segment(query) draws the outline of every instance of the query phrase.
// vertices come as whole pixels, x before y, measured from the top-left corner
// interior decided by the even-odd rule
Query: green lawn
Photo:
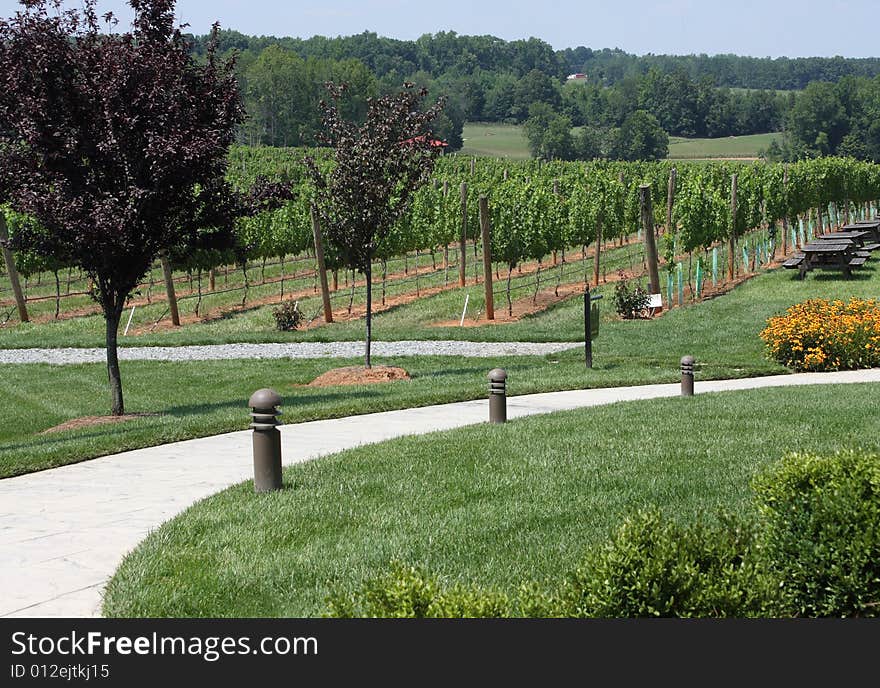
[[[767,360],[758,335],[767,318],[806,298],[876,297],[880,279],[873,266],[847,282],[834,273],[812,274],[802,283],[789,271],[779,269],[752,279],[725,296],[670,311],[651,321],[619,321],[607,299],[602,302],[603,319],[598,339],[594,343],[594,370],[585,370],[580,347],[556,356],[483,359],[424,357],[375,361],[402,365],[414,375],[413,381],[365,388],[294,388],[331,368],[357,362],[328,359],[305,361],[210,361],[194,363],[122,362],[122,371],[128,412],[164,414],[125,423],[43,436],[37,432],[75,417],[105,414],[110,409],[103,364],[55,367],[44,365],[0,365],[0,394],[4,399],[4,422],[0,427],[0,475],[6,476],[76,461],[123,450],[247,427],[246,400],[256,388],[274,386],[285,398],[287,422],[484,397],[487,371],[498,364],[510,370],[510,394],[567,389],[676,381],[680,357],[688,352],[697,358],[699,379],[743,377],[785,372],[783,368]],[[435,333],[416,319],[431,313],[433,299],[426,299],[425,311],[402,308],[377,317],[375,333],[382,338],[409,338],[427,335],[492,340],[579,340],[582,336],[582,300],[576,297],[538,315],[510,325],[481,328],[450,328]],[[334,330],[342,340],[362,337],[359,322]]]
[[[762,134],[716,138],[694,138],[670,137],[668,159],[731,158],[758,158],[760,150],[765,150],[773,140],[781,138],[781,134],[768,133]]]
[[[761,134],[715,138],[687,138],[670,136],[668,159],[735,158],[757,158],[761,150],[765,150],[773,140],[782,137],[777,133]],[[519,125],[476,123],[466,123],[463,130],[464,146],[457,154],[470,156],[521,159],[531,158],[523,127]]]
[[[515,125],[492,123],[465,123],[463,130],[463,148],[457,153],[461,155],[518,159],[527,159],[531,157],[523,127],[519,125]]]
[[[104,615],[128,617],[296,617],[321,615],[330,589],[354,590],[395,559],[422,567],[449,580],[513,590],[527,578],[548,585],[573,569],[587,548],[604,539],[625,515],[652,504],[682,523],[720,508],[739,515],[749,510],[749,482],[757,469],[790,450],[828,452],[851,447],[880,451],[880,419],[874,412],[877,384],[862,384],[735,392],[626,403],[516,420],[502,426],[487,424],[360,448],[285,469],[283,491],[257,496],[247,482],[198,503],[151,534],[123,563],[105,591]]]

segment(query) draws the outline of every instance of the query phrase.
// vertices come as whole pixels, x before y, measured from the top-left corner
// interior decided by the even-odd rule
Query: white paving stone
[[[231,485],[252,478],[251,431],[243,431],[128,452],[0,481],[0,616],[35,617],[98,617],[103,587],[126,553],[136,546],[148,533],[195,502]],[[281,426],[284,464],[289,465],[360,445],[409,434],[416,434],[480,423],[487,420],[487,402],[480,400]],[[681,392],[678,383],[545,393],[508,398],[508,418],[631,400],[675,396]],[[809,384],[880,382],[880,370],[789,375],[696,383],[696,393]]]

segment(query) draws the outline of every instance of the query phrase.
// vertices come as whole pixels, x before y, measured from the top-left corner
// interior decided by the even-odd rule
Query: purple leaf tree
[[[372,265],[378,246],[407,207],[413,192],[429,180],[440,147],[428,127],[442,110],[442,99],[426,109],[422,107],[427,91],[406,82],[401,92],[369,100],[366,120],[362,123],[347,121],[340,115],[339,104],[346,88],[345,84],[327,84],[331,99],[321,101],[323,131],[319,136],[321,142],[333,148],[333,160],[328,170],[322,169],[312,157],[306,159],[316,190],[323,234],[340,254],[346,266],[363,274],[366,281],[366,313],[365,368],[371,368],[372,312]]]
[[[225,172],[227,152],[244,112],[230,61],[220,61],[212,45],[203,64],[196,63],[174,18],[174,0],[128,0],[136,14],[130,32],[101,31],[94,0],[84,0],[81,11],[63,9],[60,0],[21,0],[22,10],[0,24],[0,194],[17,210],[34,218],[56,248],[91,277],[106,323],[106,346],[113,415],[125,414],[117,350],[117,331],[126,300],[160,254],[194,236],[204,209],[204,189],[216,189]],[[115,25],[111,17],[103,16],[109,30]],[[28,236],[19,239],[26,247]]]

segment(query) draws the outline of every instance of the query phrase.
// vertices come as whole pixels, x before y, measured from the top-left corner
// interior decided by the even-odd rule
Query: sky
[[[573,0],[437,0],[433,2],[406,0],[291,0],[177,0],[177,20],[189,24],[189,33],[206,34],[214,21],[246,34],[301,37],[353,35],[368,31],[392,38],[413,40],[424,34],[453,31],[461,35],[490,35],[507,40],[538,38],[559,49],[583,46],[595,49],[618,48],[633,54],[732,54],[762,57],[798,57],[815,56],[874,57],[880,55],[879,0]],[[133,14],[126,0],[98,0],[98,12],[113,11],[127,27]],[[0,0],[0,16],[9,17],[19,8],[16,0]],[[65,0],[76,7],[79,0]]]

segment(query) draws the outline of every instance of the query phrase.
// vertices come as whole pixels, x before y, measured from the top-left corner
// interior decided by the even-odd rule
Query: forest
[[[444,112],[435,124],[435,134],[449,143],[449,151],[460,149],[463,123],[479,121],[524,124],[532,118],[531,129],[545,132],[531,144],[534,156],[567,159],[653,159],[665,157],[663,135],[711,138],[783,131],[783,144],[766,151],[771,159],[790,160],[821,155],[845,155],[873,161],[880,159],[880,92],[880,58],[761,58],[731,55],[632,55],[616,49],[593,50],[585,47],[557,50],[541,39],[507,41],[491,36],[463,36],[450,31],[424,35],[414,41],[397,40],[366,32],[354,36],[300,38],[251,36],[225,29],[219,36],[221,53],[237,55],[236,72],[249,117],[239,130],[238,141],[251,145],[314,146],[319,125],[319,105],[325,81],[344,81],[349,85],[348,116],[357,118],[366,111],[366,99],[395,90],[406,80],[447,98]],[[651,143],[637,150],[623,150],[620,140],[633,127]],[[195,56],[205,55],[208,36],[189,36]],[[584,74],[584,79],[570,80],[568,74]],[[576,126],[580,132],[562,134]]]

